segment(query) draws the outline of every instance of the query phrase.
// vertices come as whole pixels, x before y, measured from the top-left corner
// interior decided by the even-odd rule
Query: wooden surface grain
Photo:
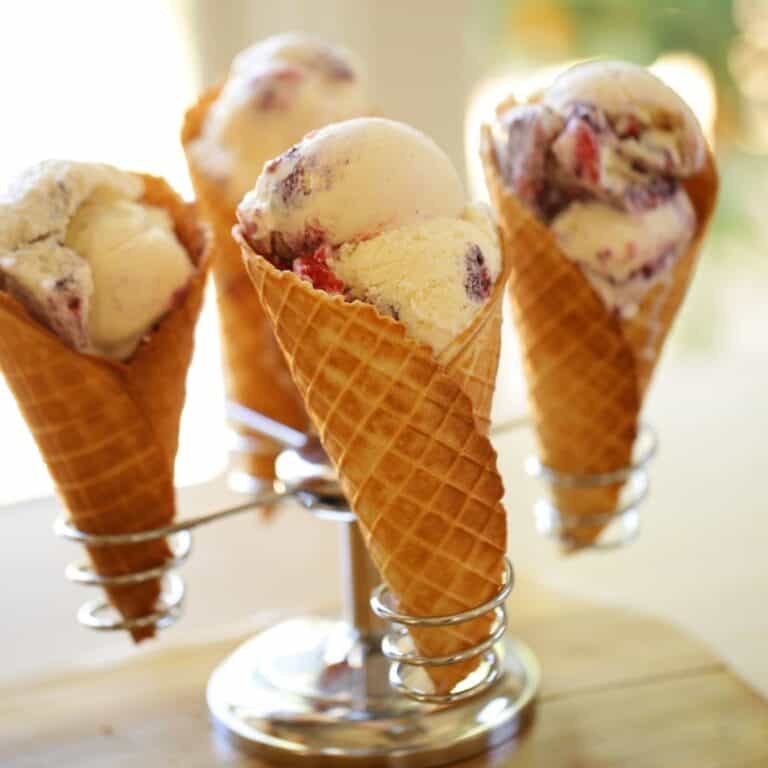
[[[462,764],[473,768],[504,766],[567,768],[601,768],[608,765],[644,768],[711,768],[768,766],[768,704],[733,676],[723,664],[676,629],[643,616],[565,599],[523,582],[511,604],[512,633],[529,643],[538,655],[544,675],[538,712],[533,725],[518,741]],[[51,766],[160,768],[166,766],[260,766],[260,762],[244,757],[215,736],[208,721],[204,692],[208,674],[243,637],[230,637],[202,644],[167,648],[94,669],[73,671],[0,691],[0,765],[12,768]]]

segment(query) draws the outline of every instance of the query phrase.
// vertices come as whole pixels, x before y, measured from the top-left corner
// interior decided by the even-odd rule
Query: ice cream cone
[[[684,183],[697,214],[697,231],[686,253],[675,263],[668,280],[654,287],[643,300],[635,317],[623,320],[609,312],[578,266],[563,254],[548,229],[528,212],[505,186],[494,157],[489,129],[483,132],[482,157],[491,200],[499,216],[504,250],[512,268],[509,289],[523,356],[531,413],[543,463],[561,473],[602,474],[626,467],[631,460],[643,398],[667,334],[693,274],[700,245],[714,207],[718,182],[711,158],[704,169]],[[619,483],[595,488],[553,488],[554,502],[566,520],[567,536],[564,548],[569,551],[592,545],[605,526],[579,523],[579,518],[610,514],[615,509],[623,485]]]
[[[146,530],[169,524],[175,515],[173,472],[187,371],[192,353],[196,320],[200,309],[207,269],[206,238],[193,207],[183,202],[162,179],[142,175],[146,187],[143,201],[166,209],[173,218],[176,234],[198,269],[176,307],[170,311],[125,363],[75,352],[33,318],[19,302],[0,291],[0,367],[35,438],[74,526],[84,533],[115,534]],[[89,556],[98,575],[115,576],[137,572],[160,565],[171,555],[164,539],[146,543],[119,547],[89,547]],[[110,600],[126,620],[152,612],[162,587],[158,579],[134,585],[107,588]],[[136,642],[155,634],[153,625],[131,631]]]
[[[232,239],[231,232],[236,222],[235,209],[237,201],[230,200],[225,181],[212,177],[195,163],[193,155],[187,150],[187,160],[192,181],[203,214],[211,228],[216,249],[212,267],[215,282],[222,340],[225,383],[228,398],[299,430],[305,430],[308,422],[306,414],[269,325],[244,269],[238,246]],[[274,476],[274,459],[280,448],[277,444],[239,424],[232,424],[245,439],[236,463],[239,468],[256,477],[270,479]],[[190,143],[200,134],[208,109],[219,93],[220,87],[209,89],[186,114],[182,132],[182,143],[186,151]]]
[[[496,454],[485,434],[498,350],[501,299],[506,275],[502,275],[486,310],[464,337],[465,345],[436,361],[431,349],[406,337],[404,325],[378,313],[373,306],[316,290],[291,272],[278,270],[240,241],[246,265],[308,411],[356,515],[374,563],[405,612],[418,616],[452,614],[480,605],[499,591],[507,536],[502,483],[496,468]],[[437,656],[469,648],[489,635],[490,615],[457,627],[412,632],[418,648],[424,655]],[[455,666],[429,668],[437,691],[448,691],[477,665],[477,659]],[[469,350],[480,341],[489,347]]]

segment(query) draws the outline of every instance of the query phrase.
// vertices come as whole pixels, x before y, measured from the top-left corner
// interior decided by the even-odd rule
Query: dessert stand
[[[192,529],[259,507],[292,499],[320,518],[337,522],[341,534],[342,618],[301,617],[285,621],[257,634],[220,663],[208,681],[207,702],[216,731],[242,749],[273,761],[317,765],[438,766],[482,752],[514,737],[532,718],[541,675],[535,656],[523,643],[507,638],[506,601],[513,587],[513,568],[507,559],[503,585],[490,602],[463,613],[439,617],[416,617],[400,613],[370,559],[356,522],[318,441],[238,406],[241,419],[286,447],[277,458],[275,487],[250,496],[243,504],[185,520],[160,529],[120,535],[96,535],[78,531],[62,515],[53,524],[56,535],[91,546],[131,544],[166,537],[174,557],[155,569],[116,577],[100,577],[84,559],[67,567],[65,576],[75,583],[100,586],[125,585],[163,577],[163,591],[153,613],[126,621],[104,600],[87,601],[78,612],[78,622],[95,630],[126,630],[151,624],[163,629],[181,618],[185,596],[184,583],[176,570],[191,553]],[[529,458],[527,470],[552,484],[571,482],[575,488],[626,480],[634,490],[613,515],[623,533],[636,531],[637,507],[648,492],[646,465],[657,448],[654,434],[646,429],[641,453],[629,468],[603,476],[566,477]],[[459,624],[489,613],[495,614],[489,639],[452,657],[428,658],[419,654],[410,641],[408,627],[427,628]],[[424,668],[433,665],[449,665],[480,656],[478,668],[446,695],[435,694]],[[562,540],[569,533],[553,503],[539,499],[536,510],[540,530]],[[496,434],[527,425],[522,419],[496,428]]]
[[[184,582],[175,570],[191,552],[191,530],[213,521],[292,498],[319,517],[337,522],[341,532],[343,618],[302,617],[288,620],[257,634],[217,666],[207,684],[207,702],[216,731],[241,748],[273,761],[317,765],[367,765],[428,766],[446,764],[483,751],[514,737],[532,717],[540,676],[537,659],[524,644],[506,639],[507,618],[505,604],[513,586],[513,572],[508,560],[503,586],[489,602],[459,615],[426,618],[399,614],[369,557],[357,525],[317,439],[304,437],[303,446],[286,448],[277,459],[275,488],[253,497],[241,505],[183,521],[161,529],[126,535],[91,535],[77,530],[61,516],[54,525],[57,535],[92,546],[128,544],[167,537],[175,557],[157,569],[118,577],[100,577],[84,560],[67,567],[67,577],[78,583],[103,586],[136,583],[163,575],[165,588],[152,615],[124,621],[105,600],[90,601],[81,607],[77,620],[95,630],[123,630],[152,623],[164,628],[180,618],[184,599]],[[466,651],[448,657],[426,658],[415,652],[404,627],[456,625],[490,612],[495,616],[490,639]],[[453,664],[481,655],[479,667],[445,696],[433,693],[424,666]],[[281,442],[294,442],[293,436],[282,433]]]

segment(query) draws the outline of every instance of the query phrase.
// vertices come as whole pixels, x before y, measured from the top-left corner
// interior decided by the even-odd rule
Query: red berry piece
[[[639,138],[642,130],[641,124],[635,115],[631,114],[627,114],[619,117],[615,123],[615,131],[618,137],[622,139],[629,138]]]
[[[293,272],[302,279],[308,280],[316,289],[325,291],[332,294],[343,293],[345,287],[343,282],[333,272],[327,262],[332,250],[330,246],[324,245],[317,249],[309,255],[295,259],[293,263]]]
[[[589,183],[596,184],[599,180],[599,148],[596,136],[593,132],[584,122],[580,122],[576,129],[575,146],[576,174],[581,178],[585,178]]]

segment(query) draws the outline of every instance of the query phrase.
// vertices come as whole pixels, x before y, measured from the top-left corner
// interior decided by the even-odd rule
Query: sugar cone
[[[289,271],[280,271],[254,253],[241,238],[244,259],[297,386],[357,518],[374,563],[404,612],[419,616],[451,614],[478,606],[496,594],[502,577],[506,535],[502,482],[496,467],[496,454],[485,434],[495,369],[488,361],[498,360],[498,330],[500,311],[505,275],[497,282],[497,293],[466,337],[468,344],[484,339],[492,348],[482,351],[453,350],[453,358],[436,360],[431,349],[406,337],[404,326],[362,302],[349,302],[315,289]],[[453,628],[413,631],[416,645],[424,655],[439,656],[468,648],[488,636],[491,618],[487,616]],[[456,666],[429,668],[437,691],[448,691],[478,664],[477,659]],[[465,392],[461,386],[469,381],[476,382]]]
[[[207,266],[206,241],[193,208],[182,201],[163,180],[143,175],[145,186],[144,202],[166,208],[173,218],[177,235],[198,267],[180,304],[163,319],[125,364],[75,352],[28,314],[23,306],[7,294],[0,292],[0,366],[34,436],[75,527],[87,533],[110,534],[142,531],[171,523],[175,512],[173,470],[187,371],[192,354],[194,329],[201,304]],[[160,565],[171,555],[166,541],[116,547],[90,547],[88,551],[95,570],[102,576],[120,576]],[[159,579],[133,585],[107,588],[111,602],[127,620],[152,612],[161,590]],[[152,636],[155,628],[150,626],[131,632],[136,641]]]
[[[301,431],[307,430],[308,419],[267,320],[246,274],[238,246],[232,239],[231,232],[236,222],[235,207],[222,180],[213,177],[196,164],[188,145],[200,134],[209,107],[218,95],[220,87],[209,89],[186,114],[181,136],[193,185],[203,214],[211,228],[216,247],[213,268],[222,338],[225,382],[228,398]],[[280,448],[277,444],[248,430],[240,424],[235,424],[236,429],[244,436],[243,444],[250,449],[241,451],[239,466],[248,473],[260,478],[271,479],[274,475],[274,459]]]
[[[662,346],[693,273],[699,249],[716,201],[717,177],[711,157],[704,169],[685,183],[697,214],[698,229],[686,253],[676,263],[667,282],[658,285],[647,294],[634,318],[622,321],[608,311],[578,266],[563,254],[548,229],[528,212],[504,184],[495,161],[489,129],[484,128],[481,152],[490,196],[500,220],[503,246],[511,264],[510,293],[522,351],[531,411],[542,461],[559,472],[583,474],[606,473],[626,467],[631,461],[643,399]],[[554,488],[554,500],[564,517],[567,531],[564,548],[568,551],[591,545],[605,526],[579,523],[579,518],[609,515],[616,507],[622,483],[589,489]]]

